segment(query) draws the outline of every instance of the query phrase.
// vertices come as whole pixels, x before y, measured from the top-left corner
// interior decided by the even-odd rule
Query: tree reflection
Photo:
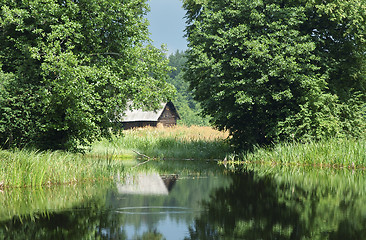
[[[16,216],[9,220],[0,222],[0,238],[3,239],[71,239],[111,239],[111,236],[116,236],[116,239],[126,239],[125,234],[121,232],[119,232],[117,227],[120,225],[119,219],[110,216],[110,213],[101,211],[100,207],[101,203],[95,199],[78,206],[67,210],[55,212],[50,212],[43,214],[34,214],[31,216],[22,217]],[[107,225],[110,230],[108,235],[103,229],[103,225]]]
[[[111,186],[107,185],[100,188],[96,186],[64,187],[57,189],[48,189],[36,191],[29,190],[9,192],[0,196],[0,201],[3,205],[0,214],[0,239],[160,239],[166,239],[164,234],[174,234],[173,230],[167,230],[165,226],[161,229],[164,223],[172,224],[176,227],[184,228],[182,232],[187,229],[192,220],[199,214],[199,203],[204,199],[208,199],[211,191],[222,186],[228,186],[231,182],[227,176],[221,176],[197,178],[188,177],[176,183],[176,175],[171,179],[165,174],[162,179],[170,190],[168,195],[123,194],[118,191],[118,184]]]
[[[284,171],[273,174],[251,170],[246,170],[239,174],[232,174],[233,182],[229,187],[220,189],[211,195],[210,200],[203,203],[206,210],[194,223],[189,229],[190,235],[189,239],[325,239],[362,239],[366,232],[366,209],[362,203],[366,200],[364,192],[365,186],[364,176],[360,176],[343,185],[339,182],[346,180],[345,176],[323,174],[325,178],[320,178],[317,172],[299,175],[290,171]],[[363,189],[351,189],[351,184]]]
[[[276,187],[270,177],[254,178],[254,172],[246,172],[245,174],[237,175],[233,175],[233,184],[227,188],[218,190],[205,205],[207,212],[200,219],[195,222],[194,228],[190,229],[191,239],[220,239],[220,236],[245,237],[252,239],[256,239],[260,238],[267,239],[273,238],[286,239],[292,237],[282,230],[287,229],[294,224],[296,227],[299,219],[298,214],[286,207],[284,203],[279,202],[275,192]],[[293,231],[292,235],[302,230],[298,227],[297,231]]]
[[[191,178],[178,181],[168,196],[122,195],[116,189],[108,187],[89,187],[62,188],[57,191],[26,192],[22,194],[15,192],[3,193],[0,197],[2,208],[0,222],[0,239],[165,239],[172,232],[167,232],[168,226],[161,227],[162,223],[177,222],[182,223],[183,236],[187,236],[186,231],[189,225],[189,234],[186,239],[305,239],[363,239],[366,234],[366,177],[363,172],[341,171],[328,171],[313,169],[309,171],[303,169],[274,167],[254,167],[250,169],[245,170],[215,178]],[[193,210],[183,214],[166,211],[153,214],[158,206],[182,207]],[[200,204],[205,208],[203,212]],[[134,212],[130,210],[135,207]]]

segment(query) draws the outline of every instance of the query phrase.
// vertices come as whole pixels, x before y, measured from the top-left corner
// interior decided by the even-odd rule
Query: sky
[[[149,30],[151,34],[150,37],[153,41],[154,46],[160,48],[161,44],[166,44],[168,49],[168,54],[172,54],[178,50],[182,51],[187,49],[187,41],[184,37],[185,21],[184,17],[185,15],[185,11],[182,7],[182,3],[181,0],[148,0],[151,10],[147,15],[147,19],[149,20],[150,24]]]

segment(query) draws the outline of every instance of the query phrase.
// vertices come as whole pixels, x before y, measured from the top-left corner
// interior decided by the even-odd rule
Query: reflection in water
[[[175,174],[171,175],[161,175],[149,172],[126,177],[123,182],[117,184],[117,191],[111,197],[109,203],[111,209],[116,209],[115,213],[123,216],[123,223],[120,227],[125,234],[127,239],[140,239],[147,234],[159,233],[163,237],[160,239],[183,239],[190,235],[188,230],[194,219],[200,215],[202,210],[201,203],[204,200],[208,200],[211,192],[221,187],[228,186],[231,182],[229,176],[217,175],[210,173],[191,176],[179,176]],[[106,229],[106,238],[112,238]]]
[[[50,189],[40,189],[36,190],[28,189],[22,190],[18,189],[6,191],[0,195],[0,202],[2,205],[0,223],[0,239],[88,239],[88,236],[93,236],[91,229],[96,228],[100,222],[100,215],[98,212],[99,207],[105,203],[106,190],[110,188],[110,184],[99,185],[95,184],[91,185],[63,186],[57,187]]]
[[[366,197],[365,193],[366,187],[364,174],[354,174],[349,171],[336,171],[315,169],[308,171],[304,169],[290,168],[272,168],[258,167],[260,168],[245,169],[232,176],[233,182],[228,188],[223,188],[215,191],[209,200],[204,203],[206,209],[190,229],[190,237],[185,239],[364,239],[366,232]]]
[[[0,239],[363,239],[366,234],[366,178],[363,172],[355,172],[344,170],[330,170],[255,166],[247,167],[228,174],[225,169],[221,169],[221,175],[217,170],[191,175],[177,175],[149,173],[130,175],[112,186],[97,186],[63,187],[56,191],[48,190],[36,191],[32,190],[7,192],[0,194],[0,203],[3,207],[0,212]]]
[[[169,175],[161,176],[157,173],[141,173],[133,175],[130,174],[125,177],[123,182],[117,182],[118,193],[123,194],[149,195],[168,195],[175,183],[179,175],[173,174],[175,175]]]

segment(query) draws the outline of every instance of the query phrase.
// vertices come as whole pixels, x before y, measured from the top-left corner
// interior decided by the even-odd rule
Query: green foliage
[[[147,29],[148,23],[144,16],[148,8],[145,0],[61,1],[20,1],[0,0],[0,144],[4,147],[22,147],[27,146],[45,149],[68,149],[75,150],[80,146],[87,145],[100,136],[107,136],[117,111],[124,111],[127,101],[132,100],[138,105],[146,105],[152,108],[157,108],[159,103],[174,95],[173,87],[165,82],[169,68],[163,51],[153,47],[149,42]]]
[[[255,144],[268,144],[284,140],[298,140],[319,139],[330,136],[359,135],[365,131],[365,112],[366,72],[366,8],[363,0],[340,1],[311,1],[297,0],[289,1],[267,0],[260,1],[212,0],[184,0],[188,25],[186,29],[189,45],[186,78],[193,88],[195,97],[201,104],[206,115],[212,116],[212,122],[221,129],[229,130],[236,145],[240,147],[251,147]]]
[[[174,68],[170,75],[168,82],[175,86],[177,90],[177,94],[176,98],[173,102],[177,109],[180,115],[181,119],[178,123],[188,126],[194,125],[203,126],[208,126],[209,122],[207,117],[204,117],[200,114],[202,110],[199,103],[193,99],[192,91],[189,88],[189,83],[183,79],[184,67],[187,60],[185,52],[181,52],[177,51],[176,53],[169,56],[169,65]]]

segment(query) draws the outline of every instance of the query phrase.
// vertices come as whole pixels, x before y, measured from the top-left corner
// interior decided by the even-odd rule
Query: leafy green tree
[[[29,146],[44,149],[75,149],[79,146],[87,145],[97,138],[108,135],[116,114],[122,112],[126,107],[126,102],[132,100],[138,106],[145,105],[156,109],[160,102],[171,98],[174,93],[173,87],[165,82],[169,68],[164,51],[153,47],[148,37],[148,23],[144,16],[148,10],[147,0],[84,0],[76,1],[66,0],[22,1],[0,0],[0,147],[20,147]]]
[[[174,54],[169,55],[169,65],[175,68],[169,73],[169,77],[172,79],[173,79],[183,71],[185,67],[185,65],[187,61],[186,52],[177,50]]]
[[[193,95],[191,90],[189,88],[189,83],[183,78],[184,70],[185,65],[187,60],[185,52],[181,52],[177,51],[176,53],[169,56],[169,66],[173,67],[173,71],[170,72],[168,82],[175,86],[177,93],[176,99],[174,100],[174,104],[177,108],[181,118],[180,123],[188,126],[195,125],[201,125],[205,126],[209,125],[208,118],[201,115],[202,110],[199,103],[193,99]]]
[[[366,85],[365,77],[366,57],[366,12],[364,0],[336,1],[304,0],[242,0],[184,0],[184,6],[187,11],[187,26],[186,30],[190,48],[187,54],[188,59],[185,77],[190,83],[196,99],[200,102],[206,115],[212,116],[212,122],[221,129],[228,129],[233,137],[234,143],[242,147],[250,147],[254,144],[267,144],[284,140],[294,140],[319,139],[325,137],[350,135],[357,136],[365,132],[365,122],[364,113]]]

